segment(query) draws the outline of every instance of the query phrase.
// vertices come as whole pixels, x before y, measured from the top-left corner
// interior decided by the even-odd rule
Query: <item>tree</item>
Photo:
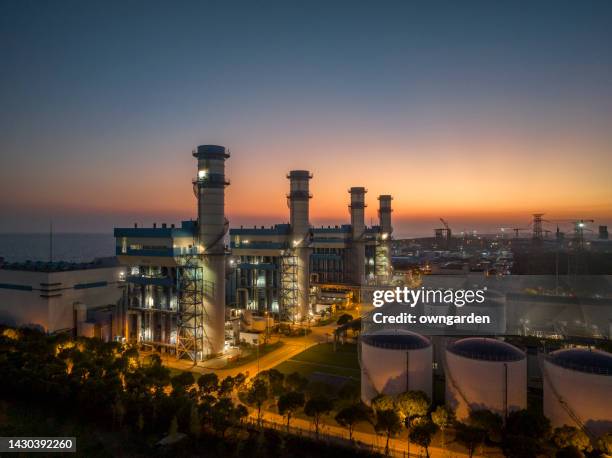
[[[201,397],[207,395],[211,395],[218,391],[219,381],[218,377],[216,373],[206,373],[202,374],[198,380],[199,393]]]
[[[335,417],[336,422],[342,426],[348,429],[349,435],[349,440],[353,441],[353,431],[355,425],[362,422],[366,422],[370,420],[370,413],[364,405],[360,403],[356,403],[344,408],[337,413]]]
[[[195,403],[191,403],[190,417],[189,430],[192,435],[197,439],[201,436],[202,427],[201,420]]]
[[[319,427],[321,419],[323,415],[330,412],[333,408],[333,404],[332,400],[324,396],[318,396],[312,398],[307,401],[304,408],[304,412],[307,416],[312,417],[315,428],[315,432],[317,439],[319,435]]]
[[[535,458],[539,456],[539,444],[535,438],[523,436],[504,436],[501,445],[502,451],[507,458]]]
[[[222,397],[227,396],[231,396],[235,386],[235,382],[234,377],[230,376],[226,376],[218,385],[218,395]]]
[[[171,421],[170,424],[168,434],[170,436],[175,436],[177,433],[178,435],[178,420],[176,416],[173,416]]]
[[[303,376],[297,372],[293,372],[285,377],[285,385],[288,390],[301,392],[305,391],[308,385],[308,379]]]
[[[550,421],[540,413],[536,413],[529,410],[518,410],[510,413],[507,418],[503,433],[506,435],[529,437],[542,441],[546,441],[550,438],[551,432]]]
[[[391,436],[397,433],[401,430],[402,422],[396,410],[392,409],[386,409],[382,410],[377,410],[376,415],[375,430],[379,433],[383,433],[386,435],[385,454],[389,455],[389,441]]]
[[[371,404],[373,411],[386,410],[395,410],[395,402],[393,398],[387,395],[381,394],[372,399]]]
[[[399,394],[395,399],[395,404],[404,423],[408,431],[407,442],[407,446],[408,456],[410,453],[410,431],[414,420],[421,417],[426,416],[430,406],[430,401],[427,395],[422,391],[409,391]]]
[[[225,437],[226,430],[232,425],[234,418],[234,406],[232,400],[226,397],[223,397],[216,402],[212,407],[211,418],[213,427],[219,434],[220,432],[222,438]]]
[[[126,411],[124,406],[119,397],[117,397],[113,406],[113,415],[120,429],[123,425],[123,421],[125,416]]]
[[[352,382],[345,382],[340,388],[337,393],[338,397],[343,400],[357,401],[360,399],[360,395],[361,389],[359,384]]]
[[[555,453],[555,458],[584,458],[585,456],[583,452],[576,447],[574,446],[568,446],[557,451],[556,455]]]
[[[234,389],[239,390],[240,390],[246,381],[246,375],[241,372],[234,376]]]
[[[502,443],[502,449],[507,456],[525,458],[538,456],[543,446],[548,443],[551,433],[550,421],[540,413],[529,410],[520,410],[509,413],[502,431],[503,436]]]
[[[431,443],[432,438],[436,431],[436,426],[431,420],[421,417],[420,421],[417,421],[412,427],[409,434],[409,439],[424,448],[425,448],[427,458],[429,458],[429,453],[428,449]]]
[[[426,416],[430,405],[430,401],[427,395],[422,391],[408,391],[398,395],[395,399],[395,403],[401,415],[406,419],[411,420],[419,417]]]
[[[612,456],[612,432],[608,432],[599,437],[597,441],[597,446],[598,450],[605,454],[610,455]]]
[[[244,405],[240,404],[236,406],[235,407],[233,413],[233,417],[236,423],[242,423],[242,422],[248,415],[248,410]]]
[[[479,409],[470,411],[467,423],[474,427],[482,430],[486,432],[486,434],[490,441],[495,442],[499,442],[501,439],[501,434],[503,423],[501,416],[487,409]]]
[[[589,437],[582,430],[572,426],[565,425],[554,429],[552,440],[559,449],[562,449],[568,447],[573,447],[581,451],[591,451],[592,449]]]
[[[287,430],[289,433],[290,425],[290,421],[293,413],[305,405],[305,397],[303,393],[295,391],[290,391],[281,395],[278,400],[277,405],[279,413],[287,418]]]
[[[263,403],[268,399],[269,395],[269,386],[265,379],[259,377],[254,379],[247,393],[246,400],[248,404],[253,405],[257,408],[257,415],[258,423],[261,425],[262,418],[261,411]]]
[[[348,323],[353,320],[353,316],[349,314],[345,313],[339,317],[337,321],[337,325],[340,326],[345,324]]]
[[[453,425],[455,421],[455,415],[453,411],[448,406],[444,405],[439,405],[435,411],[431,413],[431,418],[433,422],[440,430],[442,434],[442,446],[445,447],[446,445],[445,434],[447,429]]]
[[[181,394],[186,392],[188,387],[192,386],[195,382],[194,376],[191,372],[185,371],[171,378],[171,385],[173,389],[173,393]]]
[[[470,458],[473,456],[475,449],[483,442],[486,433],[482,430],[466,424],[462,423],[458,423],[456,430],[455,440],[464,446],[465,446],[468,451],[468,454]]]
[[[262,378],[268,383],[270,391],[273,396],[278,396],[284,392],[284,374],[279,371],[275,369],[271,369],[264,371],[260,372],[255,378]]]

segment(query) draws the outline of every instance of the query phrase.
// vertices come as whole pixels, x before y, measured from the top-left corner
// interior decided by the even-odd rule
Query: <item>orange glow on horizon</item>
[[[416,138],[390,138],[384,145],[356,132],[355,139],[340,135],[340,139],[320,138],[296,146],[295,138],[280,139],[278,143],[251,150],[240,144],[232,148],[232,155],[226,165],[226,175],[232,181],[226,192],[226,212],[232,225],[284,223],[289,219],[286,197],[288,189],[287,172],[292,169],[309,169],[314,176],[311,182],[311,219],[314,224],[340,224],[348,222],[349,186],[365,186],[368,190],[366,197],[366,223],[377,222],[378,194],[393,194],[394,220],[407,225],[412,221],[436,220],[440,217],[503,224],[512,221],[529,221],[533,212],[544,212],[548,218],[593,218],[599,221],[612,219],[612,191],[607,164],[608,145],[590,138],[561,135],[550,138],[524,138],[507,134],[467,131],[460,134],[450,132]],[[172,218],[169,222],[196,217],[196,202],[190,181],[195,175],[195,162],[182,143],[171,149],[178,153],[163,154],[161,147],[154,160],[120,166],[100,163],[94,173],[84,174],[90,163],[74,164],[69,174],[35,169],[30,180],[34,185],[21,189],[19,207],[33,210],[40,209],[70,213],[119,215],[134,221],[158,221],[162,218]],[[577,151],[588,151],[588,157]]]

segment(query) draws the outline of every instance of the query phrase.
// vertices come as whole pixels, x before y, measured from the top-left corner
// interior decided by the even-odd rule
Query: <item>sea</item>
[[[88,262],[99,257],[115,256],[115,240],[112,233],[54,233],[51,238],[49,234],[34,234],[0,233],[0,258],[4,258],[4,262],[23,262],[28,260],[48,262],[51,258],[54,261],[79,262]]]

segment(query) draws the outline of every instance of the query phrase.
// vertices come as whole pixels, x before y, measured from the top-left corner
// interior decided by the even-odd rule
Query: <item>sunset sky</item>
[[[4,0],[0,7],[0,231],[43,232],[51,219],[58,232],[110,232],[114,226],[171,222],[195,217],[195,200],[190,186],[196,163],[190,152],[197,144],[222,144],[233,154],[227,163],[227,213],[232,225],[287,222],[287,171],[297,168],[313,172],[311,216],[314,224],[340,224],[348,221],[348,187],[364,186],[369,190],[367,218],[376,220],[377,194],[393,194],[395,235],[431,234],[443,216],[455,231],[527,225],[533,212],[544,212],[549,219],[595,218],[598,225],[612,222],[612,1],[462,2],[388,1],[171,2],[131,1],[101,2]]]

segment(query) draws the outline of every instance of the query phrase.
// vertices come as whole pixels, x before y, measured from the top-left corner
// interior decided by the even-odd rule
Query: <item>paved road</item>
[[[333,331],[336,327],[335,323],[330,325],[311,327],[311,331],[308,335],[301,337],[281,338],[283,345],[279,348],[268,353],[253,361],[248,362],[243,365],[233,367],[229,369],[225,369],[225,361],[220,359],[215,359],[202,362],[195,366],[190,361],[178,360],[171,356],[166,357],[162,356],[163,363],[168,367],[175,369],[195,372],[198,373],[207,373],[214,372],[221,379],[227,376],[234,376],[239,373],[248,374],[253,377],[259,371],[263,371],[272,368],[285,361],[292,358],[306,349],[323,342],[331,341]]]
[[[362,431],[355,431],[353,434],[353,439],[358,442],[368,445],[374,445],[376,448],[384,450],[386,438],[385,436]],[[456,446],[452,449],[436,447],[429,447],[429,453],[432,458],[468,458],[468,454],[459,450],[455,450]],[[390,439],[389,448],[390,446],[392,456],[404,456],[408,457],[408,447],[405,430],[399,437]],[[330,436],[348,441],[348,432],[345,428],[333,425],[325,424],[321,424],[320,429],[321,437]],[[291,422],[292,431],[295,433],[298,429],[313,435],[314,429],[310,421],[300,418],[293,418]],[[263,416],[265,421],[281,425],[286,427],[286,419],[278,414],[266,411]],[[425,450],[412,442],[410,445],[410,457],[421,457],[425,456]],[[249,409],[251,418],[256,420],[256,411]],[[487,453],[488,457],[496,455]],[[475,454],[474,457],[480,456]]]

